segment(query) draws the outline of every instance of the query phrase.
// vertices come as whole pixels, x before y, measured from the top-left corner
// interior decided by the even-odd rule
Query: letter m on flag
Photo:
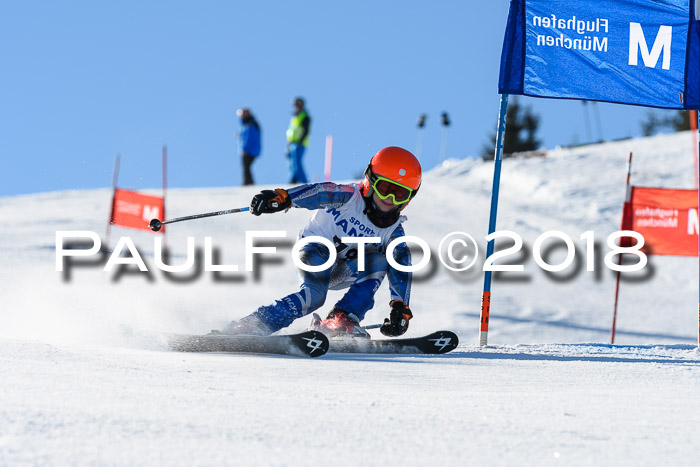
[[[645,67],[654,68],[657,66],[658,60],[663,51],[662,69],[669,70],[671,61],[671,49],[673,28],[670,26],[660,26],[651,51],[648,50],[646,39],[640,23],[630,22],[629,52],[629,65],[638,66],[638,56],[641,52],[642,59]]]

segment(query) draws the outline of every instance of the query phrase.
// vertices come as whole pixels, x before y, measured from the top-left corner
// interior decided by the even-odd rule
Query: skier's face
[[[375,192],[373,195],[373,200],[375,204],[379,209],[380,211],[384,212],[388,212],[392,210],[398,206],[395,205],[390,197],[383,201]]]

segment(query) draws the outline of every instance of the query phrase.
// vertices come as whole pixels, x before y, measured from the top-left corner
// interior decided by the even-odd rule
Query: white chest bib
[[[358,189],[356,189],[351,199],[343,205],[336,208],[324,208],[317,210],[299,234],[299,238],[311,236],[322,236],[332,241],[338,246],[342,237],[381,237],[381,244],[367,244],[365,248],[367,252],[378,251],[383,251],[395,230],[405,218],[401,217],[397,222],[386,228],[381,228],[374,225],[364,213],[365,203]],[[346,249],[338,251],[339,258],[344,258]]]

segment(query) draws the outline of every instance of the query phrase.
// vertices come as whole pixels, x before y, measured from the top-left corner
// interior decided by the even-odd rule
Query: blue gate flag
[[[700,13],[695,0],[511,0],[501,59],[498,93],[544,97],[589,100],[676,109],[700,109]]]

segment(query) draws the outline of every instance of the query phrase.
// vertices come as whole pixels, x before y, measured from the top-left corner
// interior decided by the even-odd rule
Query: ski
[[[452,351],[458,346],[459,340],[457,335],[450,331],[438,331],[425,336],[412,338],[386,339],[370,339],[359,337],[353,337],[347,338],[339,337],[330,339],[330,352],[345,353],[394,353],[409,354],[413,353],[432,354],[443,354]]]
[[[322,332],[311,330],[296,334],[266,336],[234,335],[225,334],[218,331],[205,335],[190,335],[170,334],[165,336],[171,350],[183,352],[207,352],[240,353],[272,354],[317,357],[324,355],[329,350],[329,340]]]

